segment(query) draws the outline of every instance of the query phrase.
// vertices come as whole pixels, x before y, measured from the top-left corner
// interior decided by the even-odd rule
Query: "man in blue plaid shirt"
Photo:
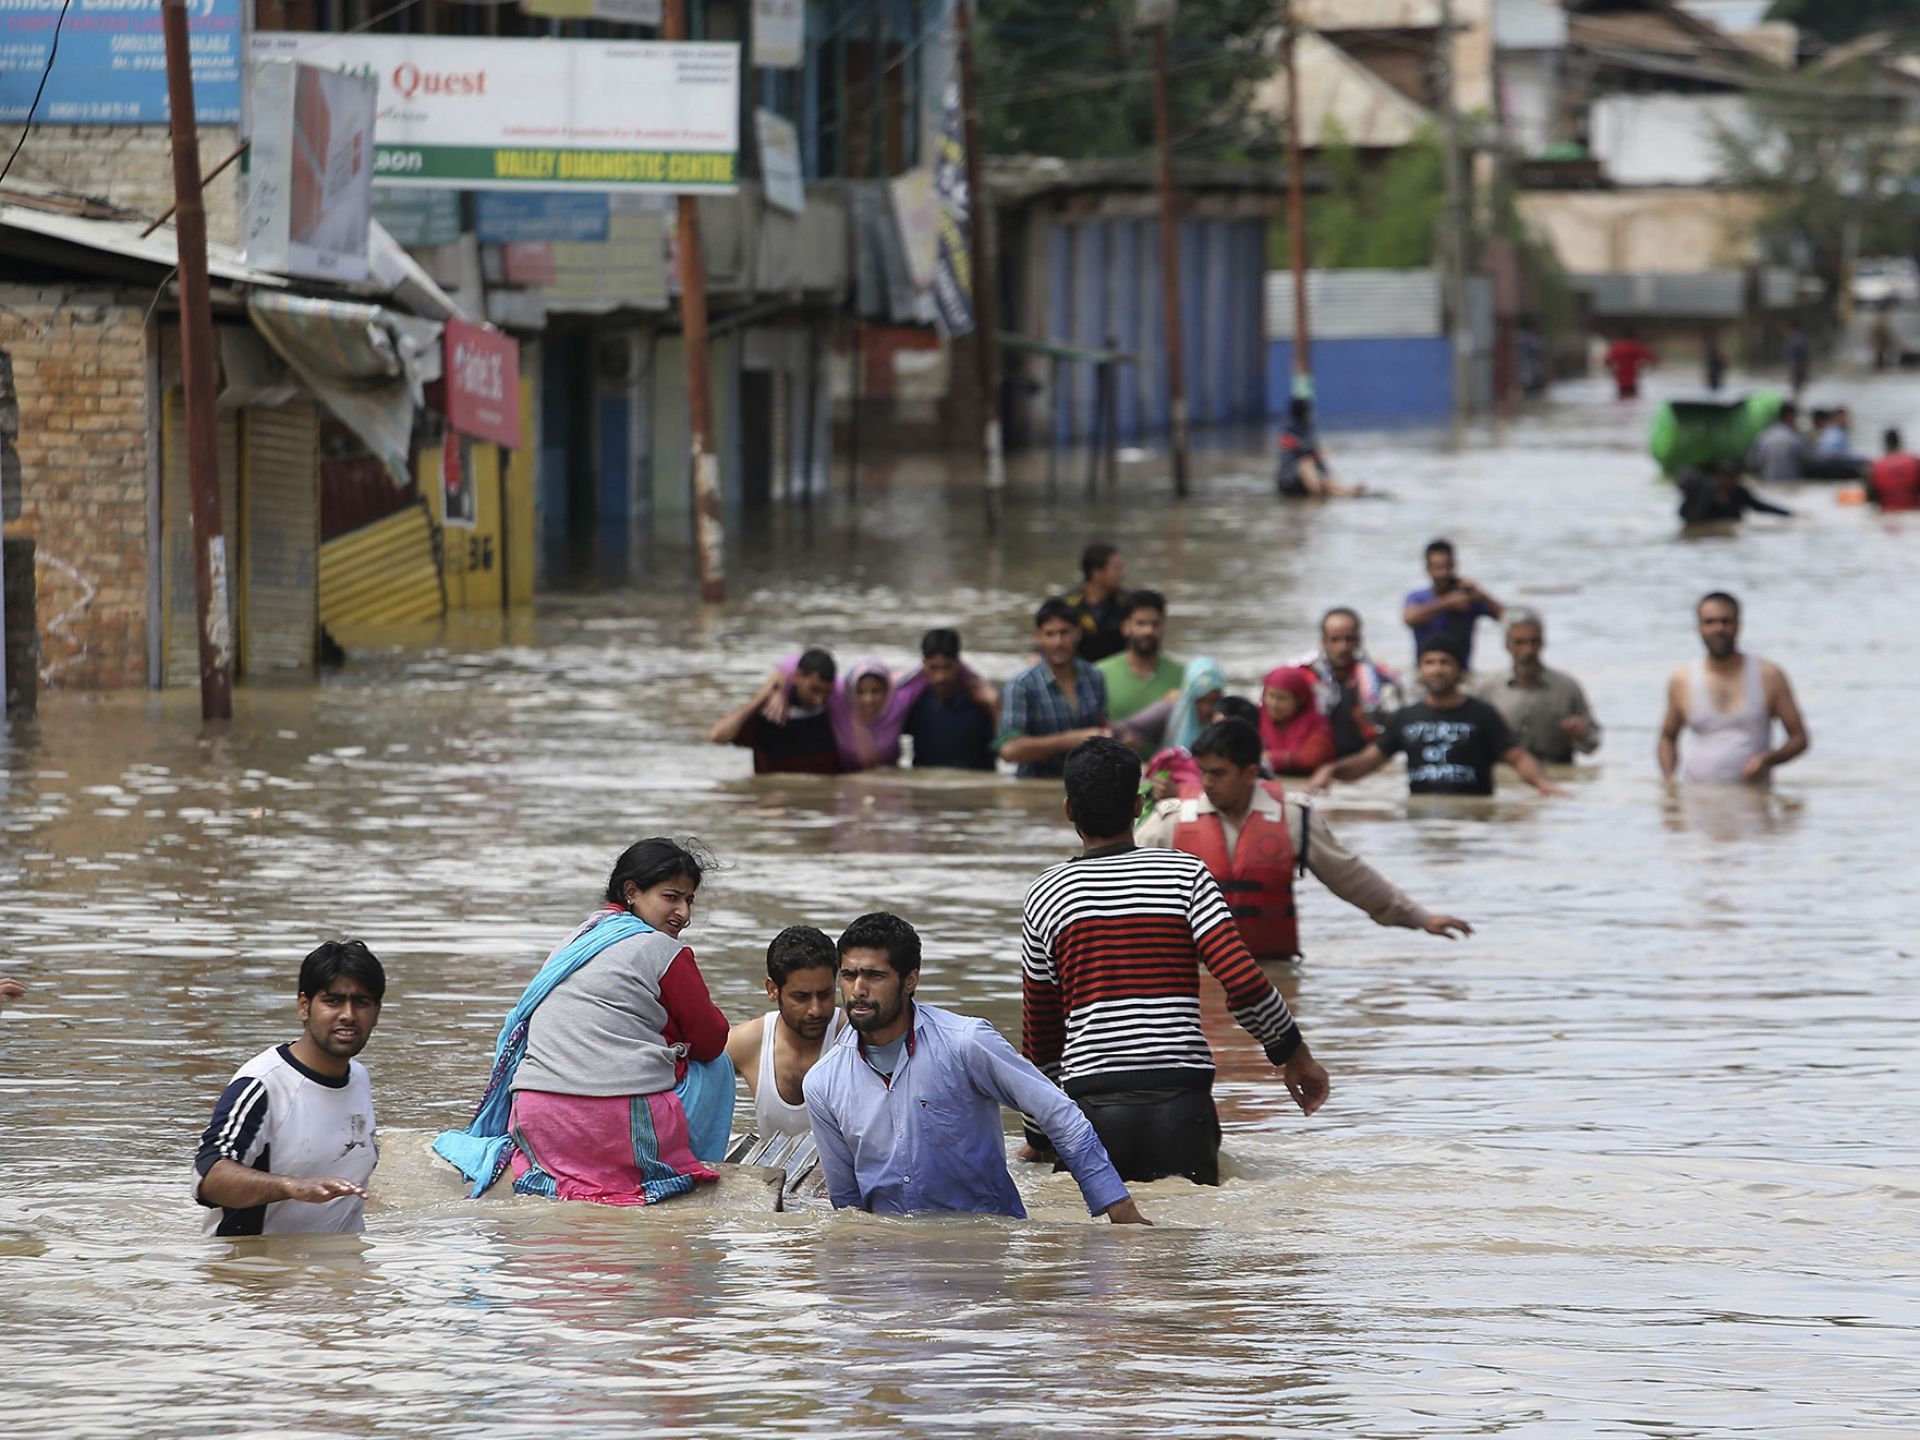
[[[1093,665],[1076,655],[1081,631],[1076,612],[1064,599],[1045,600],[1035,615],[1036,643],[1041,659],[1012,678],[1003,692],[1000,732],[995,741],[999,757],[1016,765],[1019,778],[1057,778],[1062,776],[1066,754],[1087,738],[1107,734],[1107,695],[1104,679]]]

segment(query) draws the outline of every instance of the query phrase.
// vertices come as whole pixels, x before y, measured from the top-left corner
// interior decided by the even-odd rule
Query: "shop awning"
[[[378,306],[306,298],[256,291],[247,300],[252,323],[329,410],[364,441],[398,486],[411,486],[411,443],[415,411],[425,405],[424,386],[442,375],[441,322],[397,314]]]

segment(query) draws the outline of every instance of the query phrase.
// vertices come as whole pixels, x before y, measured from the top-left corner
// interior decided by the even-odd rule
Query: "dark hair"
[[[921,642],[921,652],[924,658],[944,657],[957,659],[961,652],[961,638],[957,630],[950,628],[933,628],[924,633]]]
[[[1887,428],[1883,434],[1883,446],[1888,453],[1898,452],[1902,446],[1902,435],[1898,428]]]
[[[298,995],[310,997],[322,994],[342,976],[358,981],[376,1003],[383,1000],[386,983],[383,966],[364,942],[356,939],[324,942],[305,957],[299,972]]]
[[[693,842],[680,842],[668,837],[649,837],[629,846],[618,859],[608,882],[605,896],[607,903],[625,908],[624,889],[629,881],[642,891],[683,875],[692,881],[696,889],[712,859]]]
[[[1358,634],[1363,628],[1361,618],[1357,612],[1350,607],[1342,606],[1337,606],[1328,609],[1323,614],[1320,621],[1320,626],[1323,633],[1326,625],[1331,619],[1341,616],[1347,617],[1353,620]]]
[[[1814,425],[1820,425],[1830,420],[1835,412],[1828,408],[1822,407],[1815,407],[1811,413],[1811,420]]]
[[[1225,759],[1237,767],[1258,766],[1263,748],[1260,737],[1254,726],[1240,718],[1229,718],[1217,721],[1203,730],[1190,746],[1190,753],[1195,757],[1212,756]]]
[[[1737,617],[1741,609],[1740,603],[1737,598],[1727,592],[1719,591],[1706,593],[1696,604],[1696,615],[1708,602],[1720,602],[1732,607]]]
[[[1452,557],[1455,553],[1455,548],[1450,540],[1443,538],[1437,538],[1430,541],[1425,548],[1425,555],[1430,556],[1436,553],[1442,553]]]
[[[1104,568],[1118,552],[1118,548],[1113,544],[1105,542],[1092,542],[1084,548],[1081,557],[1081,566],[1083,577],[1089,579],[1098,571]]]
[[[1140,756],[1129,746],[1111,737],[1095,736],[1082,742],[1067,755],[1063,770],[1068,811],[1077,829],[1085,836],[1101,838],[1129,833],[1135,816],[1141,777]]]
[[[1795,402],[1790,400],[1782,402],[1777,413],[1777,420],[1781,422],[1790,422],[1798,418],[1799,410]]]
[[[1217,722],[1232,719],[1242,721],[1257,731],[1260,712],[1260,707],[1251,699],[1235,695],[1224,695],[1215,703],[1214,712]]]
[[[919,971],[921,963],[921,942],[914,928],[902,918],[889,912],[872,912],[859,917],[846,928],[837,944],[838,954],[843,956],[851,949],[879,949],[885,952],[895,973],[903,978]]]
[[[818,648],[811,648],[802,653],[796,665],[796,672],[811,675],[831,683],[835,679],[837,668],[834,659],[828,651]]]
[[[837,968],[837,956],[833,941],[817,927],[802,925],[788,926],[777,934],[769,944],[766,958],[767,974],[777,987],[783,988],[790,976],[799,971],[822,967]]]
[[[1456,663],[1464,667],[1465,661],[1462,647],[1458,640],[1448,633],[1434,633],[1421,640],[1417,648],[1417,659],[1429,653],[1443,653],[1454,659]]]
[[[1151,609],[1164,615],[1168,609],[1166,599],[1162,593],[1153,589],[1144,588],[1134,590],[1130,593],[1123,608],[1123,618],[1130,617],[1136,610]]]
[[[1309,422],[1311,418],[1312,408],[1311,402],[1302,396],[1294,396],[1289,403],[1289,417],[1292,422],[1303,424]]]
[[[1046,600],[1036,609],[1033,626],[1037,629],[1054,620],[1064,620],[1077,628],[1079,624],[1079,614],[1063,597],[1053,597]]]

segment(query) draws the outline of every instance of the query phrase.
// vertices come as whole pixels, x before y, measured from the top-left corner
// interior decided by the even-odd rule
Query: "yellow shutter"
[[[434,529],[424,505],[419,504],[322,544],[319,554],[319,614],[322,625],[338,644],[345,646],[353,630],[439,619],[447,611],[440,570],[434,551]]]
[[[308,401],[275,408],[251,407],[244,411],[245,497],[242,566],[245,624],[239,631],[241,666],[250,677],[310,673],[315,666],[318,624],[316,588],[319,523],[319,411]]]

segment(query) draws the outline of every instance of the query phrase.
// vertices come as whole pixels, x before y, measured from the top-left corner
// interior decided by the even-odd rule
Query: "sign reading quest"
[[[375,183],[382,186],[713,193],[734,191],[738,182],[739,53],[734,43],[606,42],[267,32],[252,35],[252,59],[292,59],[375,78],[380,86],[375,137]]]

